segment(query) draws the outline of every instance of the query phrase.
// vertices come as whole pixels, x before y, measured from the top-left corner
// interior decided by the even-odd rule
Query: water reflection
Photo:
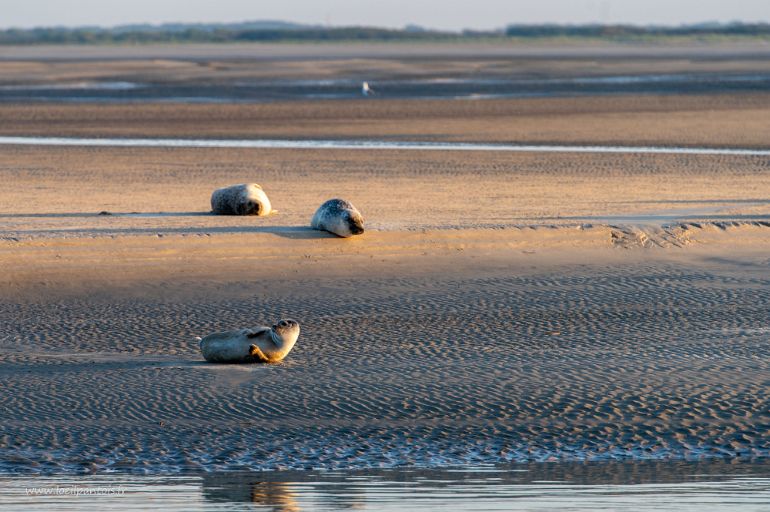
[[[235,479],[230,481],[215,477],[203,477],[203,497],[207,500],[214,503],[237,503],[246,502],[264,506],[275,512],[298,512],[302,510],[297,494],[293,491],[291,482],[267,481],[260,476],[240,475]]]
[[[694,511],[721,510],[757,511],[770,509],[770,461],[716,461],[686,462],[546,463],[509,466],[448,469],[404,469],[353,471],[294,471],[251,473],[229,473],[169,476],[114,475],[25,477],[0,477],[0,509],[11,510],[33,507],[51,510],[93,510],[162,508],[168,510],[258,510],[278,512],[292,512],[310,510],[527,510],[690,510]],[[102,488],[116,486],[124,490],[123,494],[96,496],[29,493],[29,489]]]
[[[367,509],[428,509],[447,506],[457,510],[474,510],[547,509],[567,506],[576,510],[592,510],[609,507],[639,509],[642,502],[658,506],[674,498],[682,509],[703,507],[704,502],[740,505],[744,511],[770,505],[770,462],[699,461],[695,462],[633,462],[609,463],[542,464],[456,469],[413,469],[340,472],[296,471],[253,474],[243,473],[205,475],[202,482],[203,496],[213,503],[255,503],[273,511]]]

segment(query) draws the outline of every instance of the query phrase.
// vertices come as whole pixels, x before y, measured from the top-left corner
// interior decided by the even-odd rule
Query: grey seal
[[[349,237],[364,233],[364,220],[361,214],[350,202],[343,199],[330,199],[323,203],[315,213],[311,221],[311,227],[315,229],[328,231],[341,237]]]
[[[250,215],[265,216],[270,214],[272,210],[271,204],[267,196],[260,185],[253,183],[248,183],[219,188],[212,193],[211,200],[211,206],[213,213],[224,215]]]
[[[210,334],[200,339],[200,350],[206,361],[216,363],[277,363],[284,359],[292,349],[298,338],[300,331],[298,322],[288,319],[284,319],[270,327],[262,326]]]

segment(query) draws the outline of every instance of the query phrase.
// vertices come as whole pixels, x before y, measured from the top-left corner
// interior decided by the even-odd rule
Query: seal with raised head
[[[361,214],[350,202],[343,199],[330,199],[322,204],[315,213],[311,221],[311,227],[315,229],[328,231],[341,237],[348,237],[360,234],[364,232],[364,221]]]
[[[226,215],[250,215],[265,216],[270,214],[272,210],[270,201],[260,185],[253,183],[248,183],[219,188],[212,193],[211,200],[212,213]]]
[[[262,326],[237,330],[221,332],[208,335],[200,339],[200,350],[206,361],[216,363],[277,363],[284,359],[292,349],[298,338],[300,331],[298,322],[288,319],[282,320],[270,327]]]

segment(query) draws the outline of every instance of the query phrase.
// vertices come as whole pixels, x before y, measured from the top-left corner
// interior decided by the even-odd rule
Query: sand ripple
[[[624,267],[587,267],[562,274],[432,279],[416,278],[286,282],[267,289],[258,282],[244,284],[244,290],[181,300],[95,298],[22,304],[0,302],[0,317],[16,319],[3,327],[0,357],[3,388],[0,471],[90,471],[101,469],[140,471],[421,466],[559,460],[652,459],[723,457],[762,457],[770,455],[770,409],[766,392],[770,379],[767,313],[770,285],[766,275],[738,274],[653,263]],[[275,366],[214,366],[202,364],[191,336],[243,323],[243,318],[278,318],[287,314],[303,320],[303,336],[286,364]]]

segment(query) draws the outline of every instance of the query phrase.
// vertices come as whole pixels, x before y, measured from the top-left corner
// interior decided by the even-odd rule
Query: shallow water
[[[699,462],[572,464],[536,464],[502,467],[478,467],[437,470],[414,469],[356,472],[319,472],[216,473],[179,476],[143,476],[112,474],[75,477],[0,477],[0,507],[9,510],[31,507],[43,507],[47,510],[145,509],[151,507],[175,510],[259,510],[285,511],[358,509],[371,510],[592,510],[690,510],[700,512],[714,510],[759,511],[770,508],[770,467],[769,463],[707,461]]]
[[[678,154],[709,155],[770,156],[770,149],[636,146],[573,145],[503,144],[487,143],[456,143],[405,141],[359,140],[351,139],[329,140],[253,139],[176,139],[154,138],[86,138],[64,137],[28,137],[0,136],[0,145],[96,146],[138,147],[227,148],[289,149],[333,149],[459,151],[529,152],[562,153]]]
[[[144,87],[144,85],[139,83],[124,81],[108,81],[98,82],[81,81],[77,82],[72,82],[48,84],[28,84],[6,85],[0,85],[0,93],[4,93],[12,91],[25,93],[35,91],[124,91]]]
[[[754,92],[770,90],[770,74],[760,73],[689,73],[614,75],[595,75],[549,78],[505,76],[483,76],[470,78],[451,76],[403,79],[384,79],[370,82],[376,92],[375,98],[406,99],[467,99],[568,96],[620,94],[660,94],[734,92]],[[297,100],[332,99],[340,100],[361,98],[362,77],[333,79],[299,79],[255,80],[221,84],[191,83],[152,83],[117,81],[85,81],[50,84],[10,84],[0,86],[0,102],[29,101],[102,102],[180,102],[185,103],[260,102]]]

